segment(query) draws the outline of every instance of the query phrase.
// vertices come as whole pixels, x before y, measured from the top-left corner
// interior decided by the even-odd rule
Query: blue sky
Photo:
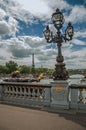
[[[10,60],[13,60],[19,64],[20,65],[30,65],[31,67],[32,61],[32,53],[35,53],[35,66],[37,67],[41,67],[41,66],[50,68],[54,68],[55,67],[57,52],[56,44],[55,43],[51,43],[51,44],[47,43],[43,35],[43,31],[48,24],[50,28],[53,32],[55,35],[56,31],[53,25],[51,20],[52,12],[53,14],[58,7],[62,12],[64,16],[65,20],[65,22],[62,29],[64,34],[65,30],[69,21],[71,21],[73,25],[75,30],[73,40],[69,42],[63,43],[62,48],[62,53],[64,57],[65,61],[64,61],[68,69],[86,68],[86,0],[30,0],[32,1],[26,0],[1,0],[0,5],[0,64],[6,64],[4,63]]]

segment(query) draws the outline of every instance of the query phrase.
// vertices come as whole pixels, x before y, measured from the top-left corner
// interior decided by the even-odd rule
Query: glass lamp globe
[[[52,21],[56,29],[60,29],[62,26],[64,22],[64,16],[63,15],[59,10],[58,8],[55,13],[52,14]]]
[[[71,40],[74,34],[74,29],[72,25],[71,26],[71,22],[69,22],[66,30],[66,36],[67,34],[70,38]]]
[[[52,37],[52,33],[49,28],[49,27],[48,25],[44,31],[44,35],[46,40],[49,41]]]

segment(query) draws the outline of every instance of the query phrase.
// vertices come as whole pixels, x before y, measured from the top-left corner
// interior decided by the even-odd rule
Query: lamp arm
[[[53,42],[52,38],[51,40],[47,40],[47,43],[49,43]]]
[[[66,36],[62,36],[62,38],[66,41],[64,42],[72,40],[72,38],[67,38]]]

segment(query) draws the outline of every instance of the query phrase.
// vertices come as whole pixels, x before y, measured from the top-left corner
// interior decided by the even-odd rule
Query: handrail
[[[35,88],[35,86],[40,87],[38,86],[50,88],[52,86],[49,84],[44,84],[35,82],[37,83],[33,82],[34,83],[25,82],[14,82],[16,83],[12,82],[1,82],[0,85],[11,85],[16,86],[14,85],[20,86],[18,85],[24,86],[22,85],[29,86],[33,86],[33,84]]]

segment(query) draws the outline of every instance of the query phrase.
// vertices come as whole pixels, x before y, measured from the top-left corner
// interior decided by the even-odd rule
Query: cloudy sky
[[[55,43],[47,43],[44,38],[43,34],[43,30],[44,30],[46,25],[49,25],[51,29],[54,33],[55,35],[56,31],[52,24],[51,18],[52,12],[53,14],[58,7],[62,12],[63,12],[65,20],[62,31],[63,30],[65,30],[67,25],[69,21],[71,21],[74,27],[75,33],[74,31],[74,36],[73,40],[69,42],[63,43],[62,48],[62,53],[64,56],[65,62],[68,69],[86,68],[86,0],[0,0],[0,64],[2,65],[6,63],[7,61],[12,60],[16,62],[20,65],[27,65],[31,66],[32,64],[32,53],[36,54],[35,55],[35,66],[38,67],[45,67],[54,68],[56,61],[57,50],[56,45]]]

